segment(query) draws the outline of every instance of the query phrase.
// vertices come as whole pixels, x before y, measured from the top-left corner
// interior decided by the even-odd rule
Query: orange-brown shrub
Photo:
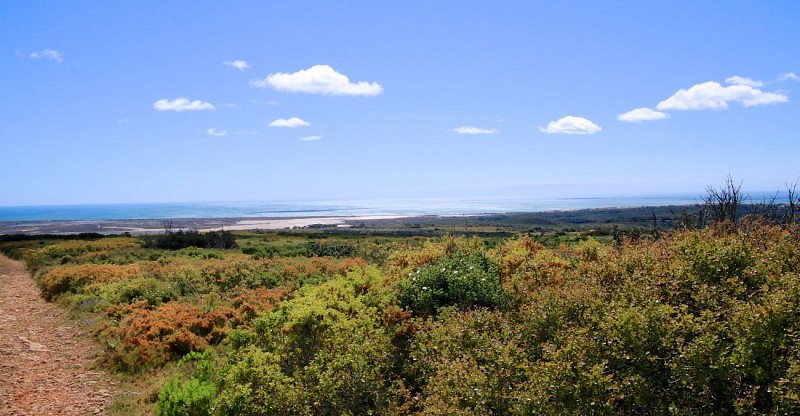
[[[207,312],[195,305],[177,302],[169,302],[152,309],[147,302],[138,302],[133,304],[109,308],[109,317],[119,318],[118,324],[103,331],[110,345],[116,341],[112,348],[111,357],[115,363],[125,369],[134,369],[162,364],[167,361],[177,359],[192,351],[201,351],[222,341],[230,326],[230,320],[236,316],[236,312],[230,307],[222,306]]]
[[[231,304],[235,312],[235,324],[250,327],[250,322],[260,314],[274,308],[285,296],[293,291],[294,287],[282,286],[274,289],[264,288],[258,288],[244,291],[232,299]]]
[[[230,328],[239,326],[250,327],[250,322],[260,314],[274,308],[285,296],[293,291],[294,287],[279,287],[274,289],[265,288],[245,289],[220,306],[215,307],[207,312],[197,305],[179,302],[169,302],[156,307],[145,301],[122,305],[112,305],[106,310],[107,315],[114,324],[106,329],[103,334],[113,346],[110,358],[123,368],[131,369],[162,364],[167,361],[175,360],[192,351],[201,351],[224,340]]]

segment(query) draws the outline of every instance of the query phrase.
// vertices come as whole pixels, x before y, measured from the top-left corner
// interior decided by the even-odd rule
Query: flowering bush
[[[404,279],[410,272],[414,272],[427,264],[436,262],[440,260],[458,255],[467,256],[474,254],[479,254],[484,252],[484,246],[482,241],[476,237],[471,239],[446,236],[439,240],[429,241],[425,241],[421,247],[409,247],[405,249],[400,249],[396,251],[389,256],[388,263],[389,277],[393,279]]]
[[[441,308],[447,306],[457,306],[463,309],[478,306],[491,307],[500,306],[504,299],[498,267],[485,256],[477,254],[469,256],[458,256],[451,258],[446,258],[437,262],[428,264],[413,272],[409,272],[407,279],[400,283],[400,288],[399,300],[402,306],[411,310],[416,316],[427,316],[435,313]]]

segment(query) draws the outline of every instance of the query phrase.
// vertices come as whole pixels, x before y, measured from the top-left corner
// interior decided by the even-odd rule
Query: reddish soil
[[[114,385],[105,373],[92,368],[99,348],[92,343],[89,333],[68,319],[67,313],[58,307],[43,300],[38,289],[22,263],[0,255],[0,415],[69,415],[104,414],[104,408],[111,400],[114,393]]]

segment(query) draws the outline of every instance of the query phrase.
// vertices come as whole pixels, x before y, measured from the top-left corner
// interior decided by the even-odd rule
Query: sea
[[[509,199],[438,199],[434,198],[418,199],[315,201],[241,202],[146,203],[126,204],[12,206],[0,206],[0,221],[103,220],[203,218],[265,218],[356,216],[413,216],[428,215],[451,216],[522,212],[538,212],[595,208],[655,206],[696,204],[702,199],[697,195],[673,195],[669,196],[645,197],[547,198]]]

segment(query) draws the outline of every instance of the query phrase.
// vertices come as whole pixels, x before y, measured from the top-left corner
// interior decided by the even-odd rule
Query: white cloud
[[[229,133],[225,130],[217,130],[213,128],[209,128],[207,131],[207,135],[212,136],[225,136]]]
[[[45,59],[51,59],[57,62],[62,63],[63,61],[63,57],[61,53],[55,50],[45,49],[39,52],[34,52],[29,55],[30,58]]]
[[[761,87],[765,84],[761,81],[754,80],[746,77],[737,76],[733,76],[726,79],[725,82],[729,84],[736,85],[743,85],[757,88]]]
[[[603,129],[586,118],[572,116],[567,116],[558,120],[549,122],[546,128],[540,127],[540,131],[549,134],[578,134],[585,135],[599,132]]]
[[[221,104],[221,107],[230,108],[239,108],[241,107],[237,104],[233,103],[225,103]]]
[[[291,128],[303,126],[309,126],[310,123],[301,119],[297,117],[293,117],[288,119],[277,119],[269,123],[269,127],[289,127]]]
[[[637,122],[657,120],[668,118],[669,114],[657,111],[647,107],[639,108],[618,115],[617,119],[621,121],[639,123]]]
[[[788,97],[779,93],[765,92],[747,85],[732,85],[724,87],[716,82],[710,81],[695,85],[688,89],[681,89],[673,95],[656,106],[657,110],[692,110],[715,109],[727,109],[729,102],[738,102],[746,107],[784,102],[788,101]]]
[[[235,60],[233,61],[227,61],[223,63],[224,65],[232,67],[238,69],[243,72],[251,66],[245,61],[243,60]]]
[[[155,102],[152,107],[158,111],[178,111],[176,112],[187,111],[215,110],[215,107],[211,104],[198,100],[190,101],[189,99],[181,97],[173,100],[161,99]]]
[[[781,74],[778,79],[781,81],[789,80],[800,81],[800,76],[797,75],[793,72],[788,72],[790,73]]]
[[[297,139],[300,141],[316,141],[321,139],[323,137],[321,136],[308,136]]]
[[[449,130],[452,132],[459,134],[477,135],[484,134],[495,134],[498,132],[496,128],[487,129],[469,126],[464,126],[456,128]]]
[[[292,73],[276,73],[268,75],[264,80],[251,81],[251,85],[264,88],[270,87],[278,91],[297,92],[326,95],[375,96],[383,93],[383,87],[375,82],[351,82],[347,76],[337,72],[331,67],[327,65],[315,65],[309,68]]]

